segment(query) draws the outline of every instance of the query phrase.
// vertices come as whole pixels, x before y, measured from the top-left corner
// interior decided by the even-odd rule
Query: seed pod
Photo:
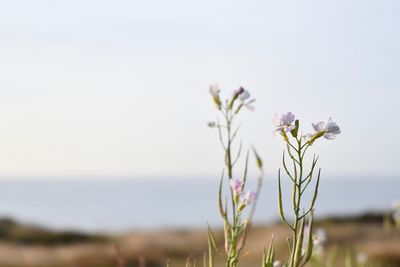
[[[300,222],[300,230],[298,234],[296,246],[295,250],[294,265],[292,266],[296,267],[300,266],[300,264],[302,256],[302,251],[304,232],[304,224],[305,218],[303,217]]]

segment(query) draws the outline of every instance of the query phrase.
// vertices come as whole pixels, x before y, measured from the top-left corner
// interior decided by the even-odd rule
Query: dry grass
[[[164,230],[149,232],[131,232],[126,234],[110,237],[104,240],[81,243],[49,245],[27,244],[22,244],[8,241],[0,243],[0,267],[42,267],[46,266],[57,267],[117,267],[123,265],[125,260],[126,266],[154,267],[159,266],[165,266],[167,259],[171,259],[171,266],[183,266],[188,257],[200,263],[202,262],[203,254],[207,249],[206,231],[205,230]],[[362,251],[368,254],[371,259],[382,262],[386,262],[386,266],[400,266],[400,234],[396,233],[386,234],[379,221],[346,220],[342,221],[326,220],[318,224],[326,229],[328,240],[328,249],[337,248],[344,250]],[[247,242],[248,253],[242,260],[242,266],[259,266],[263,247],[269,243],[273,233],[277,241],[278,258],[284,258],[287,253],[286,237],[289,233],[283,225],[278,224],[271,226],[254,226]],[[216,231],[216,238],[219,244],[223,243],[221,231]],[[118,262],[118,255],[115,245],[120,247],[120,262]]]

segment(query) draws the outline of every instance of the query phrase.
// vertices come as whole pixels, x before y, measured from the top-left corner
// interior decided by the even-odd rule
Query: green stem
[[[231,232],[231,237],[228,241],[229,246],[228,253],[226,261],[226,267],[237,267],[237,256],[238,258],[237,251],[237,241],[239,233],[239,226],[240,218],[238,217],[236,204],[235,203],[235,194],[232,188],[230,187],[231,198],[232,206],[232,218],[233,222]],[[232,151],[232,143],[233,139],[232,132],[232,124],[234,115],[231,110],[227,107],[225,114],[226,125],[227,135],[227,144],[225,156],[227,172],[229,181],[233,178],[233,174]]]
[[[293,163],[294,161],[294,166],[299,165],[299,172],[295,169],[295,173],[293,189],[293,195],[294,201],[293,205],[294,215],[293,234],[293,238],[292,251],[289,266],[292,267],[298,267],[293,265],[296,263],[294,262],[295,256],[298,252],[297,242],[299,232],[299,228],[300,216],[299,217],[301,201],[302,193],[303,166],[303,159],[304,155],[302,152],[301,140],[296,138],[298,149],[294,148],[294,146],[290,144],[294,149],[297,153],[297,160],[293,155],[292,157]]]

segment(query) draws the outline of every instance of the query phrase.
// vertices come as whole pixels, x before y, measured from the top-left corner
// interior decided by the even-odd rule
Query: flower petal
[[[323,122],[319,122],[315,124],[313,123],[312,122],[312,126],[316,132],[319,132],[324,130],[325,128],[325,123]]]

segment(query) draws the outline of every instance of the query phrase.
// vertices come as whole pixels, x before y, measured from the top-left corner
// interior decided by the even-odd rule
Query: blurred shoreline
[[[124,232],[131,229],[152,230],[167,228],[201,228],[208,223],[214,227],[221,225],[217,204],[218,179],[196,179],[160,178],[158,179],[103,179],[61,180],[57,179],[29,180],[0,180],[0,217],[10,217],[22,222],[32,222],[50,229],[58,230],[69,229],[93,233],[100,231],[115,232]],[[351,216],[371,211],[385,211],[391,209],[394,201],[399,198],[400,179],[378,177],[369,179],[351,178],[325,179],[321,180],[320,191],[315,213],[318,218],[337,216]],[[255,223],[272,223],[278,219],[276,181],[272,178],[266,178],[264,183],[254,219]],[[291,188],[284,181],[283,188],[284,192],[288,192]],[[249,189],[256,187],[253,180],[249,180]]]
[[[36,267],[43,266],[78,267],[117,266],[118,257],[123,257],[129,266],[139,266],[139,261],[145,260],[148,266],[165,266],[166,260],[170,259],[174,266],[183,266],[187,258],[197,259],[200,261],[207,250],[207,240],[206,227],[198,228],[174,228],[141,231],[133,230],[117,234],[101,233],[95,234],[72,231],[51,231],[42,227],[22,224],[11,219],[3,218],[0,222],[0,266]],[[383,225],[385,214],[381,213],[368,213],[358,216],[348,216],[328,217],[317,221],[316,226],[326,231],[328,240],[326,249],[343,251],[347,249],[365,253],[372,259],[379,262],[385,262],[387,266],[399,266],[400,260],[400,233],[385,231]],[[244,259],[244,266],[259,266],[263,247],[267,245],[273,233],[274,234],[280,253],[277,258],[285,256],[286,246],[285,239],[288,234],[286,227],[279,223],[271,224],[254,224],[246,247],[252,252]],[[223,244],[223,237],[221,229],[216,228],[215,233],[217,243]]]

